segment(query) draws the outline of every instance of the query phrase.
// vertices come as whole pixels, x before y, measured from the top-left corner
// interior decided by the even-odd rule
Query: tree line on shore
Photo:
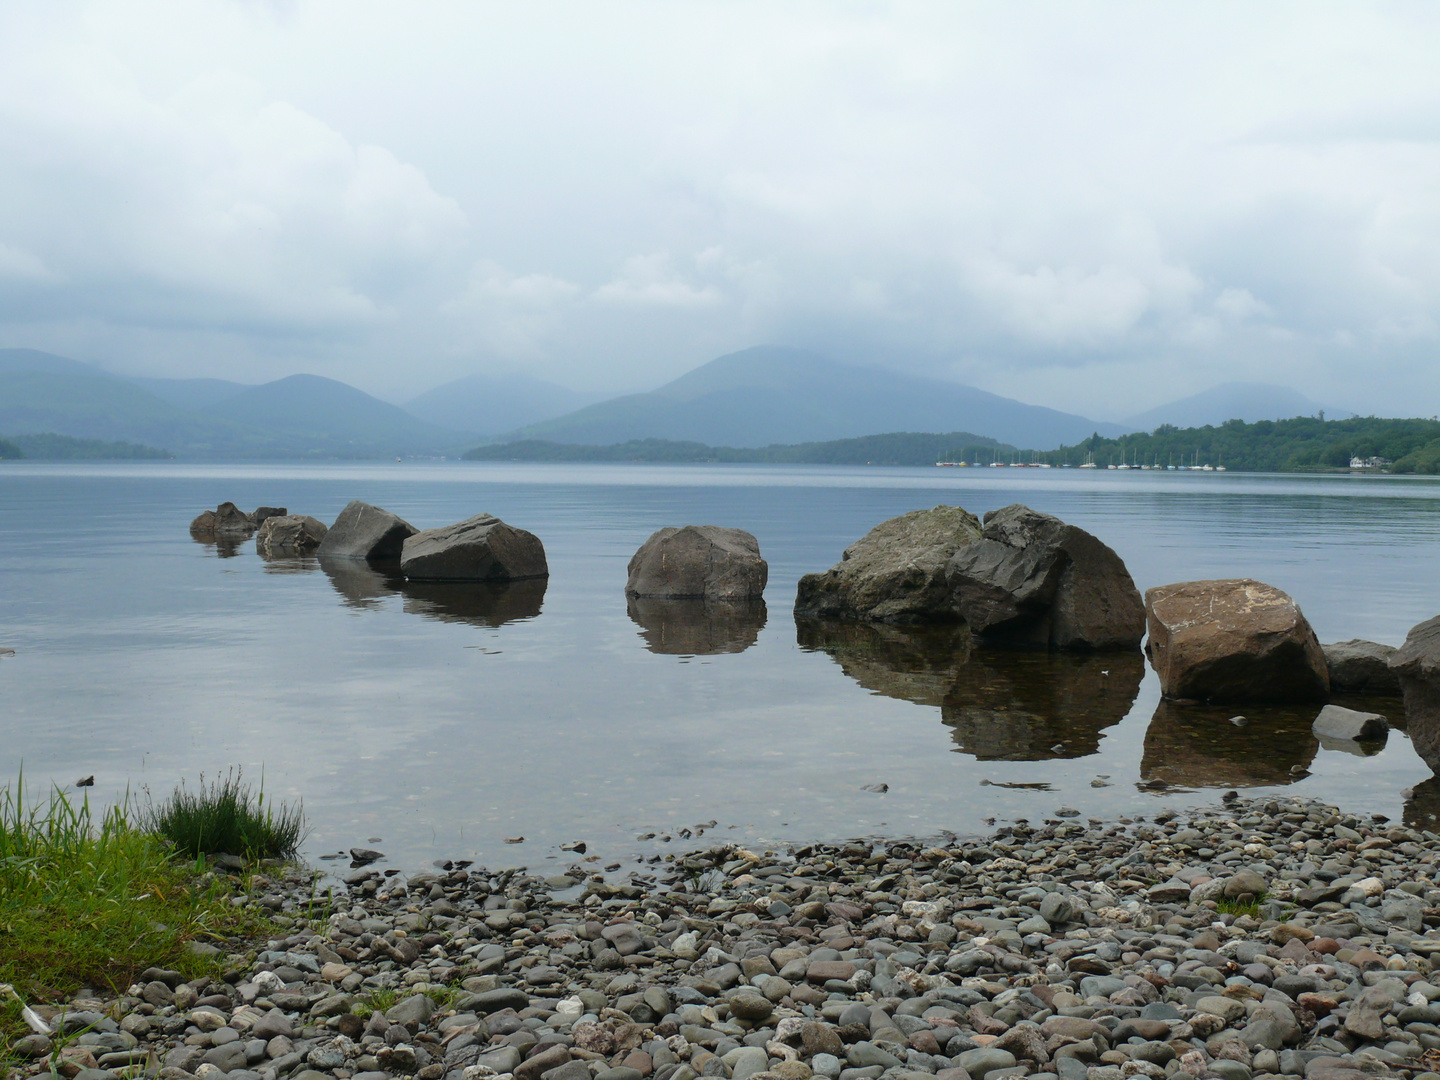
[[[599,446],[528,440],[477,447],[464,454],[465,460],[560,462],[695,462],[922,466],[945,462],[979,465],[1019,463],[1077,467],[1091,461],[1098,468],[1124,464],[1134,466],[1223,466],[1229,471],[1296,472],[1348,469],[1357,457],[1379,472],[1440,473],[1440,420],[1359,417],[1328,421],[1320,417],[1298,417],[1286,420],[1247,422],[1234,419],[1218,426],[1183,429],[1164,424],[1153,432],[1106,438],[1096,434],[1081,443],[1049,451],[1023,450],[973,433],[894,433],[839,440],[752,448],[714,447],[696,442],[649,439]]]

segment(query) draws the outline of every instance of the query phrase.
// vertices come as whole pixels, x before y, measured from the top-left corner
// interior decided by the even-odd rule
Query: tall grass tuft
[[[227,904],[229,889],[211,880],[197,880],[187,867],[175,862],[166,844],[131,821],[129,798],[97,815],[86,796],[73,798],[55,787],[46,799],[29,800],[22,773],[17,783],[0,789],[0,982],[10,983],[29,1001],[48,1000],[85,986],[121,991],[147,966],[162,965],[197,972],[203,961],[184,947],[190,939],[247,929],[247,916]],[[18,1004],[12,1000],[0,1006],[0,1036],[9,1036],[18,1021]]]
[[[183,782],[159,805],[150,800],[143,815],[143,826],[171,843],[177,852],[193,857],[223,853],[253,859],[295,856],[305,834],[303,805],[292,806],[267,800],[262,786],[257,793],[243,779],[241,770],[234,769],[206,784],[203,774],[196,790],[190,790]]]

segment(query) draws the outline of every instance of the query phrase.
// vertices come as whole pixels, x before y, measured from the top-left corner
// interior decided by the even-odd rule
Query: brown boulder
[[[961,617],[980,638],[1058,649],[1130,649],[1138,646],[1145,632],[1145,610],[1138,591],[1120,556],[1088,532],[1018,503],[986,514],[981,540],[959,549],[946,566],[946,577]]]
[[[668,527],[655,532],[635,553],[628,565],[627,596],[660,599],[754,600],[762,596],[768,579],[768,564],[761,556],[757,538],[743,530],[704,525],[680,528]]]
[[[1403,694],[1406,717],[1406,728],[1416,752],[1435,773],[1440,773],[1440,615],[1412,628],[1401,648],[1392,655],[1388,662],[1389,670],[1397,677]]]
[[[1325,659],[1313,631],[1295,602],[1282,591],[1248,578],[1177,583],[1150,589],[1145,596],[1149,635],[1146,651],[1160,679],[1162,693],[1166,698],[1214,701],[1274,701],[1291,702],[1324,700],[1330,689]]]
[[[961,619],[944,570],[957,551],[981,539],[981,522],[960,507],[938,506],[930,510],[914,511],[881,523],[843,552],[841,562],[823,573],[807,574],[800,579],[795,607],[796,617],[869,620],[893,622],[953,622]]]
[[[223,502],[213,511],[204,511],[191,522],[190,531],[192,535],[202,538],[226,537],[230,538],[247,537],[255,532],[257,526],[250,516],[244,513],[232,502]]]

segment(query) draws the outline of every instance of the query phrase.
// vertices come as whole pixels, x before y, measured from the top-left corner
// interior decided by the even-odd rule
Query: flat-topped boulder
[[[1389,658],[1388,667],[1398,680],[1403,694],[1407,723],[1406,728],[1416,752],[1435,773],[1440,774],[1440,615],[1414,626],[1407,636],[1405,643]]]
[[[1138,647],[1145,631],[1145,610],[1138,590],[1119,555],[1091,534],[1056,517],[1016,504],[986,514],[980,540],[960,548],[947,563],[945,574],[959,615],[981,639],[1057,649],[1132,649]]]
[[[305,515],[266,516],[256,535],[256,551],[263,556],[311,554],[318,548],[328,532],[327,526],[313,517]]]
[[[681,528],[669,527],[658,530],[638,549],[628,564],[627,596],[656,599],[703,599],[733,601],[753,600],[762,597],[768,578],[768,565],[762,557],[757,539],[747,531],[708,525],[688,525]]]
[[[952,622],[961,619],[945,575],[946,566],[959,550],[981,539],[980,519],[959,507],[941,505],[929,510],[914,511],[882,522],[844,550],[841,561],[827,571],[804,575],[799,582],[794,613],[799,617],[851,619],[896,622]]]
[[[1314,633],[1297,604],[1285,592],[1252,579],[1220,579],[1177,583],[1150,589],[1145,595],[1149,637],[1146,648],[1166,698],[1224,702],[1264,701],[1293,702],[1324,700],[1330,691],[1326,660]]]
[[[1396,651],[1395,647],[1360,639],[1353,639],[1347,641],[1322,645],[1330,680],[1332,692],[1397,696],[1401,693],[1398,679],[1387,663]]]
[[[407,579],[426,581],[505,581],[548,577],[548,567],[542,542],[533,533],[516,528],[489,514],[481,514],[456,524],[415,533],[404,540],[400,556],[401,571]]]
[[[403,519],[381,508],[356,500],[347,505],[329,528],[316,553],[324,557],[363,559],[370,561],[390,561],[399,559],[404,541],[419,531]]]

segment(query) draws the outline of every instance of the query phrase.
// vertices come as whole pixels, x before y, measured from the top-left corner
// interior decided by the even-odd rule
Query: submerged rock
[[[456,524],[415,533],[404,540],[400,558],[400,570],[408,580],[435,581],[506,581],[548,577],[548,567],[542,542],[533,533],[516,528],[489,514],[481,514]]]
[[[205,511],[192,520],[190,527],[190,533],[198,538],[217,538],[244,539],[253,534],[257,527],[251,516],[243,512],[232,502],[222,502],[214,511]]]
[[[1357,711],[1330,704],[1323,707],[1311,726],[1316,735],[1327,738],[1357,741],[1382,739],[1388,736],[1389,726],[1384,716],[1374,713]]]
[[[1323,700],[1330,691],[1325,658],[1309,624],[1294,601],[1282,591],[1252,579],[1225,579],[1177,583],[1150,589],[1145,595],[1149,634],[1146,649],[1166,697],[1220,702],[1271,701],[1297,702]]]
[[[345,507],[330,528],[316,552],[321,557],[361,559],[369,561],[389,561],[400,559],[403,542],[418,531],[407,522],[383,509],[355,499]]]
[[[753,535],[743,530],[704,525],[680,528],[668,527],[657,531],[639,548],[629,562],[626,595],[632,597],[668,599],[753,600],[762,596],[768,579],[768,564],[761,556],[758,542]]]
[[[1138,646],[1145,633],[1145,610],[1139,593],[1124,563],[1115,552],[1092,535],[1053,516],[1016,504],[986,514],[981,539],[958,550],[946,566],[946,581],[954,593],[958,614],[978,636],[1004,642],[1060,649],[1132,649]]]
[[[955,622],[961,618],[950,587],[945,580],[945,567],[958,551],[981,538],[981,522],[961,507],[938,506],[930,510],[914,511],[883,522],[845,549],[840,562],[826,572],[806,574],[799,581],[795,611],[796,617],[911,622]]]
[[[1388,667],[1388,661],[1396,651],[1395,647],[1359,639],[1322,645],[1333,692],[1378,695],[1397,695],[1401,693],[1398,678]]]

